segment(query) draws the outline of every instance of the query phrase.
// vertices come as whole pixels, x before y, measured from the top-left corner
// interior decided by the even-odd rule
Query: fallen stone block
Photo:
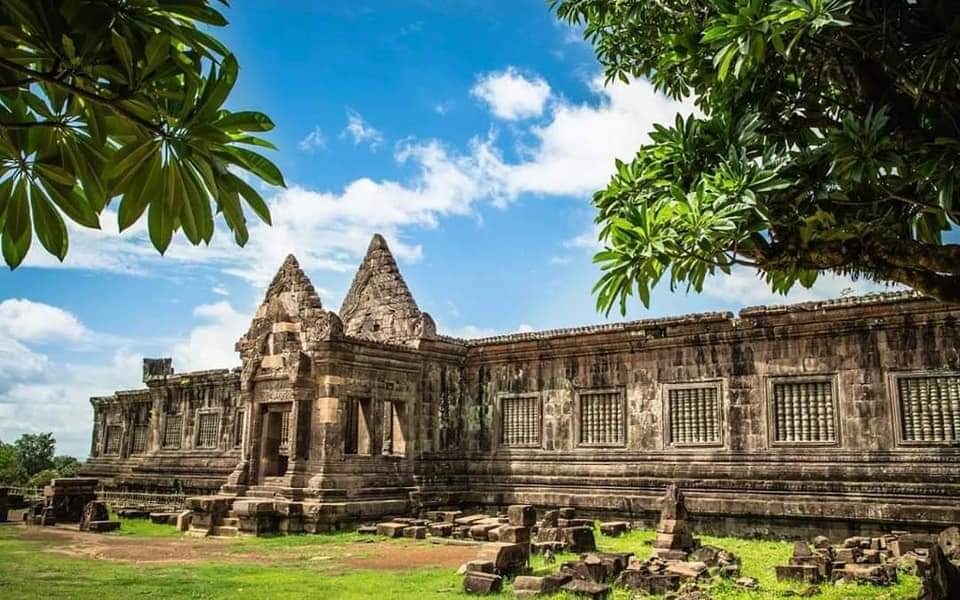
[[[543,554],[546,550],[555,554],[564,551],[564,542],[560,541],[552,541],[550,542],[535,542],[530,544],[531,552],[535,554]]]
[[[483,523],[481,524],[472,525],[469,530],[469,535],[472,539],[479,540],[489,540],[489,532],[494,529],[500,526],[495,523]]]
[[[612,537],[616,537],[624,534],[630,530],[630,524],[625,521],[612,521],[608,522],[600,522],[600,530],[601,534]]]
[[[463,512],[458,510],[454,511],[438,511],[437,518],[438,521],[454,523],[455,521],[463,516]]]
[[[526,545],[500,542],[494,542],[483,545],[480,550],[478,558],[482,560],[487,560],[493,563],[495,572],[504,575],[510,575],[522,573],[526,568],[529,559]]]
[[[137,509],[122,509],[117,512],[117,514],[120,518],[129,519],[148,519],[150,515],[149,511]]]
[[[544,591],[545,581],[543,577],[525,576],[517,576],[513,583],[513,591],[515,597],[522,598],[534,597],[540,595],[548,593]]]
[[[683,580],[694,580],[699,578],[706,573],[708,568],[706,564],[702,562],[679,562],[669,564],[665,572],[679,576]]]
[[[370,535],[374,535],[378,533],[377,526],[360,526],[357,530],[357,534]]]
[[[758,589],[759,585],[758,580],[752,577],[743,577],[735,580],[735,585],[741,588],[749,590],[754,590]]]
[[[426,539],[427,528],[423,526],[409,526],[403,529],[403,537],[417,539]]]
[[[499,528],[499,534],[498,538],[501,542],[527,544],[531,542],[531,531],[529,527],[525,526],[519,526],[507,525]]]
[[[540,523],[540,528],[554,528],[558,526],[557,524],[559,517],[559,511],[555,509],[553,510],[546,511]]]
[[[495,574],[471,571],[465,574],[463,585],[464,591],[469,594],[475,594],[486,595],[499,593],[502,589],[502,577]]]
[[[674,574],[654,573],[633,569],[628,569],[621,572],[616,581],[616,585],[652,595],[660,595],[675,591],[680,587],[680,577]]]
[[[460,575],[464,575],[468,572],[474,571],[473,572],[494,573],[494,565],[491,561],[485,560],[473,560],[465,563],[458,569],[457,574]]]
[[[472,525],[482,520],[490,518],[486,515],[480,514],[473,514],[475,515],[461,516],[457,517],[453,520],[455,524],[462,525]]]
[[[512,505],[508,507],[508,517],[510,525],[518,527],[532,527],[536,522],[536,511],[534,507],[530,505]]]
[[[428,531],[432,537],[449,537],[452,535],[454,527],[453,523],[445,522],[441,522],[439,523],[433,523],[428,526]]]
[[[580,579],[592,581],[600,583],[605,580],[606,571],[601,561],[595,556],[588,556],[585,560],[569,561],[561,565],[560,572],[566,573],[570,575],[575,579]]]
[[[897,581],[897,571],[895,566],[891,565],[851,564],[846,564],[842,570],[832,572],[834,580],[841,579],[845,581],[851,581],[859,583],[867,583],[875,585],[888,585]]]
[[[176,527],[179,532],[185,532],[189,531],[192,525],[193,515],[192,511],[186,510],[188,511],[181,511],[178,515],[176,521]]]
[[[797,581],[807,583],[819,583],[822,579],[820,569],[814,565],[783,565],[775,567],[777,580],[780,581]]]
[[[175,524],[178,513],[162,512],[155,512],[150,514],[150,519],[152,523],[157,524]]]
[[[593,528],[582,526],[584,527],[572,527],[563,529],[563,540],[568,551],[578,553],[596,551],[596,546]]]
[[[120,529],[121,525],[119,521],[102,520],[100,521],[91,521],[87,524],[87,528],[86,530],[92,533],[105,533],[115,531]]]
[[[594,600],[602,600],[608,597],[611,590],[610,586],[582,579],[574,579],[563,585],[561,589],[575,596],[587,598]]]
[[[396,522],[387,522],[383,523],[377,523],[376,528],[377,534],[390,538],[397,538],[403,536],[403,531],[408,525]]]
[[[109,510],[105,503],[98,501],[91,501],[84,507],[78,528],[82,531],[88,531],[91,522],[100,521],[109,521]]]

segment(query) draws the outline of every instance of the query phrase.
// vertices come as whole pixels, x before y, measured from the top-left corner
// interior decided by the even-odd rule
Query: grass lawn
[[[173,598],[211,599],[226,598],[310,598],[333,599],[401,598],[416,599],[468,597],[461,590],[462,578],[446,567],[375,570],[350,568],[337,561],[340,554],[355,550],[366,537],[353,533],[255,538],[246,537],[217,545],[222,552],[242,554],[242,560],[204,560],[178,565],[135,564],[69,556],[55,550],[77,540],[33,539],[38,529],[8,524],[0,527],[0,599],[9,600],[40,598],[88,599]],[[776,583],[772,566],[787,562],[793,545],[782,542],[703,537],[701,541],[728,549],[741,557],[744,565],[743,574],[760,580],[759,591],[741,591],[730,582],[721,582],[708,592],[716,600],[757,600],[789,597],[783,592],[801,590],[805,587]],[[822,584],[823,593],[813,598],[824,600],[860,599],[905,600],[915,598],[920,588],[916,577],[902,576],[896,586],[884,588],[850,585]],[[121,531],[96,540],[96,544],[110,544],[113,537],[127,543],[206,544],[212,541],[180,538],[174,527],[126,520]],[[653,534],[648,531],[637,531],[620,538],[597,537],[601,550],[631,551],[646,557]],[[378,539],[370,548],[372,552],[380,543],[414,547],[428,542]],[[535,574],[545,574],[557,568],[544,566],[539,557],[534,557]],[[626,600],[632,595],[624,590],[616,590],[615,600]],[[327,561],[310,560],[319,551]],[[508,588],[500,598],[513,598]],[[568,557],[559,556],[558,563]]]

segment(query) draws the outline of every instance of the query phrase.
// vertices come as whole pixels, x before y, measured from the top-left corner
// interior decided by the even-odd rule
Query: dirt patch
[[[45,551],[83,559],[106,560],[137,564],[186,564],[204,562],[231,562],[286,563],[305,561],[318,568],[337,565],[358,569],[383,570],[401,570],[424,567],[456,567],[477,556],[477,547],[428,544],[423,542],[397,543],[352,543],[341,545],[329,545],[305,546],[287,549],[237,551],[236,540],[217,538],[161,538],[127,537],[86,533],[67,526],[44,528],[21,526],[18,537],[25,540],[47,542]]]
[[[385,544],[356,544],[351,546],[364,546],[357,555],[345,557],[337,562],[352,568],[378,570],[403,570],[424,567],[449,567],[455,569],[466,562],[477,558],[479,548],[471,546],[429,544],[405,545]]]

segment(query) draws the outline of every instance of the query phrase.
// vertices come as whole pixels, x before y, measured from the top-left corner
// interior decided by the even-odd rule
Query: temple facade
[[[144,360],[144,388],[92,399],[94,422],[91,456],[83,472],[114,488],[217,496],[217,502],[264,501],[275,519],[354,520],[429,508],[525,504],[575,507],[587,513],[610,513],[641,519],[656,516],[657,499],[671,482],[683,489],[693,518],[719,529],[765,528],[788,531],[815,520],[844,530],[898,527],[934,529],[960,521],[960,308],[901,293],[676,317],[466,340],[439,335],[430,316],[419,309],[382,237],[375,236],[339,312],[328,311],[292,255],[282,265],[237,349],[242,365],[232,370],[174,373],[170,359]]]

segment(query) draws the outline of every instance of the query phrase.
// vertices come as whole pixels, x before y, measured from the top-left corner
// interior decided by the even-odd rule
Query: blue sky
[[[591,49],[572,30],[557,23],[542,0],[480,1],[396,1],[235,0],[225,14],[232,24],[216,33],[238,56],[242,71],[229,106],[266,111],[278,125],[269,136],[281,149],[272,156],[286,174],[287,190],[263,189],[274,214],[274,228],[254,227],[247,248],[236,248],[221,231],[210,248],[193,248],[178,238],[166,257],[157,257],[141,228],[116,235],[116,214],[108,210],[102,217],[103,231],[73,230],[69,258],[61,265],[35,248],[21,269],[0,274],[0,440],[10,441],[23,432],[54,431],[61,452],[87,456],[91,419],[88,397],[138,385],[142,356],[173,356],[177,370],[236,366],[233,344],[244,330],[267,282],[288,252],[295,252],[328,307],[336,311],[373,232],[384,233],[422,310],[430,312],[444,333],[467,337],[599,322],[589,290],[598,275],[590,260],[595,244],[589,200],[591,191],[604,185],[615,157],[629,158],[652,126],[690,108],[657,96],[646,82],[603,88]],[[771,294],[750,272],[712,281],[702,296],[656,291],[650,311],[635,301],[626,317],[632,319],[785,301]],[[811,290],[798,290],[789,301],[833,297],[848,287],[867,292],[865,285],[829,276]]]

